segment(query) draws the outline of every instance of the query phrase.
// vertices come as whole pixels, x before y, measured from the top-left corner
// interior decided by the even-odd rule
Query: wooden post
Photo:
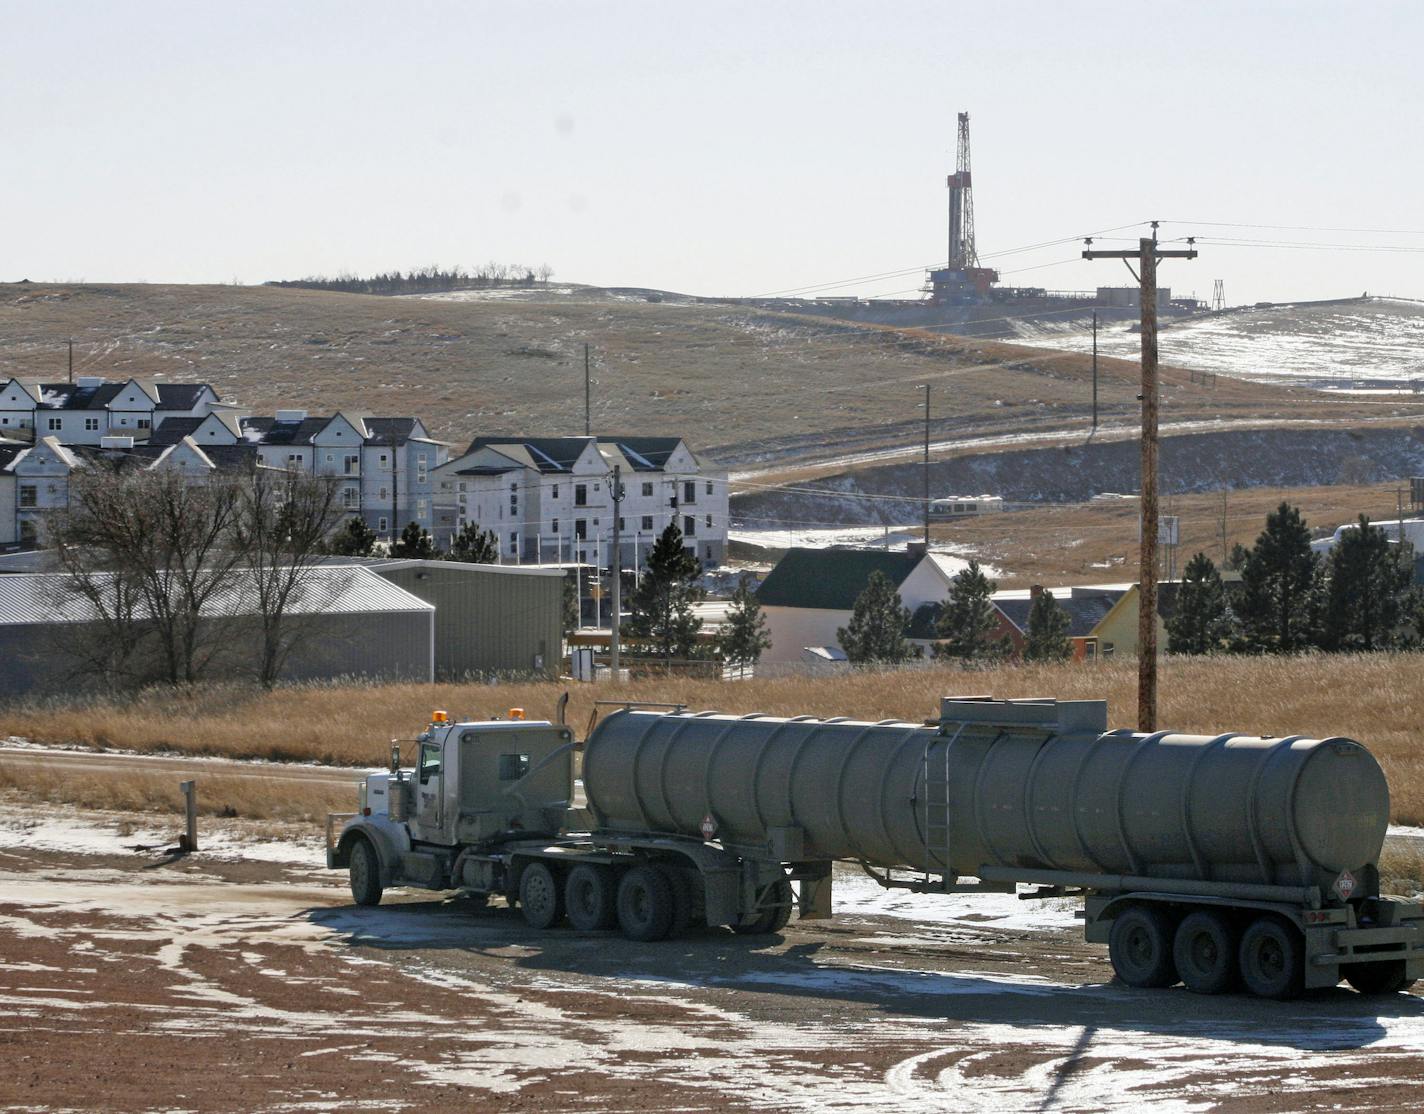
[[[1156,280],[1156,239],[1142,237],[1139,258],[1142,400],[1140,518],[1142,535],[1140,559],[1138,644],[1139,648],[1138,731],[1155,732],[1157,716],[1157,630],[1156,626],[1158,546],[1158,368]]]
[[[180,783],[180,788],[185,797],[186,829],[185,835],[180,838],[180,846],[184,852],[190,853],[198,851],[196,796],[196,782],[191,780]]]
[[[1157,730],[1157,632],[1156,628],[1158,521],[1158,397],[1156,271],[1159,258],[1197,258],[1193,237],[1186,237],[1187,249],[1163,250],[1157,244],[1157,221],[1152,221],[1153,236],[1140,238],[1138,250],[1093,250],[1091,237],[1085,241],[1084,259],[1108,258],[1137,259],[1141,323],[1142,407],[1140,513],[1139,646],[1138,729],[1144,733]]]

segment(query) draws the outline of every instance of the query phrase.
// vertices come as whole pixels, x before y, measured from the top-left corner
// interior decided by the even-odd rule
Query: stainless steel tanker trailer
[[[832,862],[855,862],[882,885],[925,893],[1020,892],[1023,897],[1083,896],[1086,939],[1107,944],[1114,973],[1128,985],[1221,993],[1241,986],[1262,997],[1283,998],[1344,979],[1366,994],[1402,991],[1424,972],[1424,910],[1415,902],[1380,896],[1377,865],[1389,819],[1389,787],[1374,757],[1355,740],[1107,731],[1105,701],[944,699],[938,719],[919,723],[689,713],[679,707],[624,706],[599,721],[581,745],[565,724],[513,719],[455,723],[439,712],[418,741],[416,767],[367,777],[356,816],[328,820],[328,866],[348,868],[355,901],[374,905],[385,887],[400,885],[504,896],[536,928],[612,929],[644,942],[677,934],[695,922],[754,934],[780,931],[794,910],[803,920],[831,915]]]

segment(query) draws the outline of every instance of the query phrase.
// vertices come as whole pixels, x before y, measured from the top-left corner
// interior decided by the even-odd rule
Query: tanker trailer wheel
[[[519,899],[523,917],[528,925],[537,929],[548,929],[557,925],[564,915],[562,887],[546,863],[536,861],[525,868],[520,878]]]
[[[572,926],[581,931],[596,931],[612,928],[617,918],[617,882],[613,871],[606,867],[587,864],[581,864],[574,867],[567,876],[564,891],[567,914]]]
[[[616,907],[619,926],[625,936],[636,941],[649,942],[664,939],[672,928],[676,911],[674,893],[667,875],[656,867],[645,865],[632,868],[625,873],[618,887]]]
[[[1415,981],[1406,977],[1404,960],[1374,962],[1342,965],[1342,972],[1347,982],[1360,994],[1372,996],[1391,994],[1409,989]]]
[[[1201,994],[1220,994],[1232,990],[1238,982],[1237,956],[1240,936],[1229,917],[1218,911],[1209,909],[1192,912],[1182,920],[1176,931],[1173,949],[1173,957],[1178,974],[1188,990]]]
[[[1247,989],[1255,996],[1278,1000],[1286,1000],[1298,996],[1304,988],[1304,947],[1300,931],[1275,915],[1265,915],[1254,920],[1243,933],[1239,947],[1239,961],[1242,978]]]
[[[1113,919],[1109,937],[1109,955],[1115,974],[1127,985],[1140,988],[1164,988],[1177,983],[1178,977],[1173,958],[1173,927],[1170,917],[1161,909],[1145,905],[1134,905],[1121,912]]]
[[[657,868],[668,880],[673,899],[673,917],[668,933],[668,938],[675,938],[685,933],[691,925],[695,911],[692,884],[685,871],[670,865],[663,865]]]
[[[365,837],[355,838],[351,847],[349,859],[349,874],[351,891],[356,904],[364,906],[374,906],[380,903],[383,892],[380,876],[379,860],[374,847]]]
[[[733,926],[735,933],[750,935],[762,935],[779,933],[786,925],[790,919],[794,897],[789,881],[782,879],[774,883],[767,897],[774,904],[760,913],[756,920],[748,924],[740,924]]]

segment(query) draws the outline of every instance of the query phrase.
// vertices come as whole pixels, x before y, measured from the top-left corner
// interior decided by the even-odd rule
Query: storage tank
[[[1313,885],[1376,861],[1390,814],[1387,781],[1374,757],[1355,740],[1106,731],[1106,702],[996,701],[946,700],[934,725],[623,710],[604,718],[585,743],[583,777],[590,810],[603,831],[660,832],[703,839],[705,826],[724,846],[786,849],[785,860],[847,859],[968,877],[987,867],[1297,886]]]

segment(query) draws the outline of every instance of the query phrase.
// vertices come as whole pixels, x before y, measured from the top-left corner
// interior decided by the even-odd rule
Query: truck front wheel
[[[349,861],[349,871],[351,891],[356,904],[364,906],[374,906],[380,903],[383,892],[381,881],[378,856],[372,844],[366,838],[356,838],[352,844]]]
[[[675,899],[670,881],[665,873],[653,866],[638,866],[627,871],[619,884],[617,898],[617,914],[619,926],[626,937],[637,941],[648,942],[664,939],[672,929],[675,913]]]
[[[542,862],[534,862],[525,868],[520,879],[519,900],[525,922],[537,929],[549,929],[558,924],[564,915],[562,889],[548,866]]]
[[[1304,950],[1301,932],[1277,916],[1267,915],[1255,919],[1244,932],[1239,947],[1239,959],[1242,978],[1248,990],[1256,996],[1276,1000],[1286,1000],[1299,996],[1304,986]]]

